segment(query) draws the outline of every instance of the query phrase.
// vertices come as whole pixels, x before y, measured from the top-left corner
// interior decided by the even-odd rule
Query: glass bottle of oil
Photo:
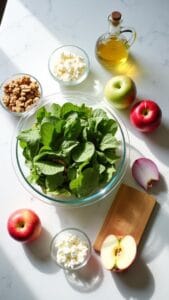
[[[95,47],[96,56],[101,64],[102,64],[106,67],[111,68],[111,66],[116,66],[127,61],[128,55],[128,51],[131,46],[134,42],[136,37],[136,33],[134,29],[132,28],[126,28],[121,26],[122,22],[122,16],[120,12],[116,11],[114,11],[108,16],[109,30],[108,32],[99,37],[96,43],[96,49]]]

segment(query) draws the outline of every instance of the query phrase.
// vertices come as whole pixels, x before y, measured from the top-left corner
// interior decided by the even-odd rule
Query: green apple
[[[135,100],[136,96],[136,87],[134,81],[129,77],[125,75],[120,75],[118,76],[112,77],[107,83],[104,90],[104,95],[107,101],[115,107],[115,108],[120,109],[124,109],[126,108]]]

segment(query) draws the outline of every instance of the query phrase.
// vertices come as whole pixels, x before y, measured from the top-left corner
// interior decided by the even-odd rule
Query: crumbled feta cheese
[[[67,52],[61,52],[56,59],[53,69],[53,72],[56,77],[61,80],[66,82],[71,81],[77,80],[81,77],[84,72],[86,68],[86,66],[85,59],[82,57],[70,52],[66,51]]]
[[[88,246],[86,242],[75,235],[70,233],[66,233],[58,239],[55,244],[55,246],[57,249],[56,260],[58,264],[63,265],[64,268],[70,268],[72,269],[78,265],[84,262],[89,250]]]

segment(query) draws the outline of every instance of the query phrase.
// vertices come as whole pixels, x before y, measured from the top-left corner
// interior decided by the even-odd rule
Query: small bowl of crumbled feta
[[[89,66],[89,59],[87,54],[84,50],[77,46],[71,45],[64,45],[54,50],[50,55],[48,65],[49,71],[53,78],[58,82],[63,85],[70,86],[74,86],[81,83],[82,82],[87,78],[89,71],[90,67]]]
[[[62,230],[53,237],[50,248],[52,258],[59,267],[65,270],[74,271],[74,270],[78,270],[85,266],[89,260],[91,256],[91,243],[87,235],[79,229],[73,228],[67,228]]]

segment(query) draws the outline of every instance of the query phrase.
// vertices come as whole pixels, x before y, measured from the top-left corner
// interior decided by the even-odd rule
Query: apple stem
[[[149,115],[148,114],[148,110],[147,109],[143,109],[142,114],[145,116]]]
[[[24,228],[25,225],[24,222],[20,221],[22,222],[19,222],[18,227],[20,228]]]
[[[114,87],[118,89],[122,88],[121,87],[121,84],[118,82],[114,84]]]

